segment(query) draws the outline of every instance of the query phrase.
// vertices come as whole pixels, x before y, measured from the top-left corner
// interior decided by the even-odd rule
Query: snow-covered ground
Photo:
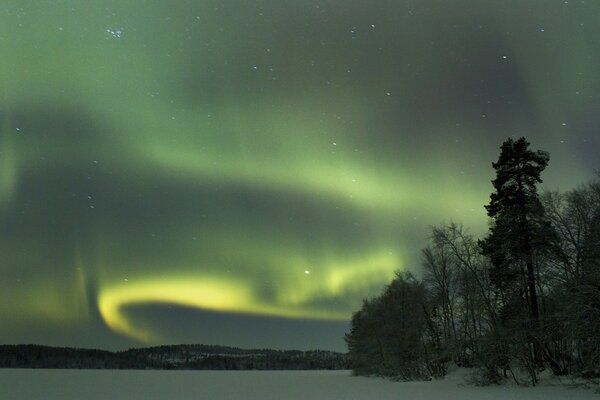
[[[352,377],[348,371],[236,371],[126,371],[104,370],[54,370],[0,369],[0,400],[117,400],[121,399],[134,400],[194,400],[198,399],[223,400],[243,399],[252,400],[339,400],[421,400],[463,400],[478,399],[527,400],[534,399],[545,400],[560,399],[579,400],[600,398],[592,391],[553,385],[544,385],[533,388],[505,387],[474,387],[463,384],[459,374],[441,381],[400,383],[374,378]]]

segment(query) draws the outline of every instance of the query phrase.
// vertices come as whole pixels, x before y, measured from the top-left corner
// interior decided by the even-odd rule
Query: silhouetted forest
[[[116,352],[88,349],[62,348],[34,345],[0,345],[0,368],[44,368],[105,369],[164,369],[187,370],[275,370],[348,369],[348,360],[345,354],[322,350],[306,351],[285,351],[265,349],[259,350],[249,350],[220,346],[194,345],[179,345],[132,349]]]
[[[449,364],[478,368],[478,383],[486,384],[508,379],[536,384],[540,371],[549,370],[556,375],[600,376],[600,180],[596,179],[571,191],[538,193],[537,185],[542,182],[541,174],[549,162],[549,153],[531,150],[525,138],[503,142],[498,161],[492,164],[496,172],[489,204],[485,206],[490,219],[488,234],[482,238],[476,238],[457,222],[432,227],[428,244],[422,251],[422,278],[418,279],[409,272],[400,272],[379,296],[364,300],[362,308],[353,315],[350,332],[346,335],[351,367],[355,374],[387,376],[402,379],[427,379],[445,376]]]

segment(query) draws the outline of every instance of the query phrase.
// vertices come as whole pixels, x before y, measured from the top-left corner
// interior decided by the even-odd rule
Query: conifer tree
[[[547,246],[551,239],[551,230],[544,216],[544,210],[537,192],[537,184],[542,182],[540,175],[548,164],[549,156],[547,152],[529,150],[529,144],[524,137],[517,140],[509,139],[502,144],[501,153],[497,162],[492,164],[496,172],[496,177],[492,182],[495,192],[491,194],[489,205],[485,206],[488,216],[492,219],[489,235],[480,243],[483,255],[488,256],[492,264],[490,279],[503,295],[506,305],[510,304],[510,309],[505,312],[518,314],[523,311],[531,323],[530,328],[539,328],[539,312],[534,257],[537,251]],[[519,310],[521,303],[519,297],[525,302],[526,308]]]

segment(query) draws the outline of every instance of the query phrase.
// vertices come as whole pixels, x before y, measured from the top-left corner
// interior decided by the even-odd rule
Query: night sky
[[[486,231],[486,209],[500,144],[509,137],[526,136],[534,148],[550,151],[550,165],[543,175],[545,188],[567,190],[587,181],[600,165],[600,3],[592,0],[367,0],[273,0],[81,1],[3,0],[0,9],[0,343],[31,343],[113,349],[168,343],[201,343],[248,347],[345,349],[343,338],[352,312],[360,307],[363,297],[377,294],[397,270],[420,271],[420,249],[425,245],[429,225],[452,221],[464,223],[474,234]]]

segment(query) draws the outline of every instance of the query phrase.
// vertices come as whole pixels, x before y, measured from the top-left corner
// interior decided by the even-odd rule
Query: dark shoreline
[[[70,369],[113,369],[146,370],[341,370],[350,368],[347,354],[321,350],[302,351],[296,350],[246,349],[222,346],[202,345],[173,345],[131,349],[115,352],[104,350],[46,346],[40,345],[0,345],[0,368]]]

